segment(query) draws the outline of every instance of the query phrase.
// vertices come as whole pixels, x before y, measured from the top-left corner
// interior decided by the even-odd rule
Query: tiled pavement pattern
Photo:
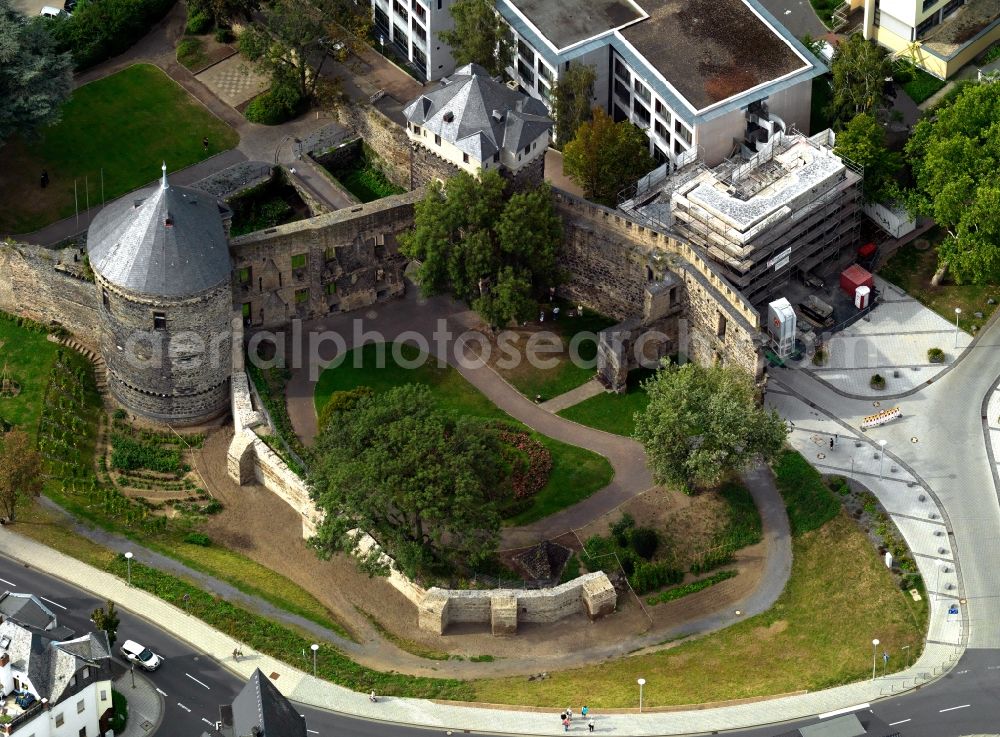
[[[251,99],[268,88],[268,79],[251,68],[246,59],[239,54],[235,54],[196,75],[196,79],[204,84],[219,98],[229,105],[235,107]]]
[[[824,367],[802,366],[841,392],[862,397],[901,393],[923,384],[937,375],[960,354],[973,338],[967,332],[959,331],[956,339],[955,326],[895,286],[876,276],[876,283],[883,296],[883,302],[869,314],[870,319],[862,319],[827,340],[830,361]],[[946,354],[946,364],[929,364],[927,350],[933,347],[941,348]],[[875,372],[886,378],[886,389],[872,390],[869,381]]]
[[[159,726],[164,714],[163,700],[152,684],[141,672],[134,672],[134,689],[132,679],[133,673],[127,671],[114,682],[114,688],[126,697],[128,704],[128,712],[129,716],[124,731],[116,737],[143,737],[154,733]]]

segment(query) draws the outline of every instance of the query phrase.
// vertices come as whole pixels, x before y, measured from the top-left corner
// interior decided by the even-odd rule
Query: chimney
[[[4,651],[0,657],[0,696],[5,697],[14,690],[13,677],[10,659],[8,652]]]
[[[449,123],[453,122],[454,118],[454,115],[452,111],[447,111],[446,113],[445,111],[443,118],[445,122]]]
[[[498,122],[502,122],[504,116],[502,112],[496,109],[492,110],[492,117]]]

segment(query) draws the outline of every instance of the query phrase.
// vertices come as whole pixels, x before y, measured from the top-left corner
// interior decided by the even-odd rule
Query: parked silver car
[[[131,640],[126,640],[121,646],[120,651],[123,657],[128,661],[148,671],[155,671],[162,663],[162,658],[140,644]]]

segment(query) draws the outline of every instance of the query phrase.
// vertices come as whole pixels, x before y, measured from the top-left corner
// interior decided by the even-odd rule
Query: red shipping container
[[[874,255],[877,249],[875,242],[871,242],[864,245],[859,248],[858,253],[859,257],[863,259],[867,259]]]
[[[853,301],[858,286],[867,286],[872,289],[874,288],[874,281],[870,272],[857,264],[853,264],[842,272],[840,279],[840,287]]]

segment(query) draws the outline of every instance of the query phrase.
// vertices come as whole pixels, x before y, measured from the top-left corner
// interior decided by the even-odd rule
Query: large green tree
[[[0,0],[0,145],[15,132],[30,134],[59,120],[62,104],[71,96],[73,58],[67,53],[59,53],[49,30],[50,20],[39,17],[28,19],[7,0]]]
[[[532,297],[558,283],[557,255],[562,239],[561,221],[555,212],[550,189],[546,184],[508,196],[505,181],[496,171],[486,171],[479,179],[462,171],[443,186],[431,185],[422,201],[416,203],[414,228],[400,237],[402,254],[420,262],[418,277],[423,293],[429,295],[448,293],[472,306],[491,326],[504,326],[512,320],[525,320],[534,313],[535,304]]]
[[[628,121],[615,122],[602,108],[594,108],[592,120],[583,123],[579,126],[573,139],[565,144],[563,169],[584,191],[587,198],[611,207],[617,206],[617,194],[652,169],[656,165],[648,151],[648,139],[643,131]]]
[[[324,558],[338,552],[358,553],[360,566],[372,574],[385,575],[388,571],[374,550],[365,555],[357,548],[359,530],[369,533],[408,576],[474,566],[495,551],[499,539],[500,519],[493,493],[505,477],[499,436],[476,418],[455,416],[438,408],[426,385],[409,384],[361,399],[351,408],[335,413],[317,439],[309,478],[312,497],[324,517],[310,543]]]
[[[559,146],[573,139],[579,126],[592,118],[592,102],[596,73],[594,68],[585,64],[574,64],[560,75],[552,91],[553,110],[556,129],[556,138]]]
[[[949,234],[938,250],[940,262],[947,264],[956,280],[961,283],[994,284],[1000,279],[1000,123],[1000,84],[974,84],[966,87],[951,101],[935,109],[933,116],[923,118],[917,125],[905,151],[917,185],[908,198],[910,208],[920,214],[933,217]]]
[[[838,128],[859,114],[865,113],[875,115],[886,105],[885,88],[886,80],[894,75],[894,66],[887,50],[871,41],[865,40],[861,34],[855,33],[840,42],[837,46],[830,64],[832,79],[832,96],[829,113]]]
[[[493,0],[458,0],[448,9],[454,21],[454,28],[438,34],[440,39],[451,47],[454,60],[458,66],[473,63],[480,65],[492,76],[500,76],[513,62],[513,42],[504,23],[495,9]]]
[[[41,456],[35,447],[31,437],[22,430],[16,428],[0,437],[0,510],[9,521],[15,521],[18,506],[41,493],[43,482],[43,466]]]
[[[643,385],[649,396],[648,408],[636,415],[636,436],[645,446],[649,466],[657,483],[675,485],[688,492],[716,484],[732,473],[744,470],[757,460],[772,460],[781,449],[787,434],[785,423],[774,411],[760,407],[753,378],[739,368],[717,365],[707,368],[689,363],[681,366],[670,364],[663,367]]]
[[[105,607],[101,607],[94,610],[91,616],[91,620],[98,630],[103,630],[107,633],[109,644],[113,646],[117,638],[117,630],[120,624],[120,618],[119,618],[113,601],[108,600]]]
[[[897,190],[895,176],[902,166],[902,155],[887,148],[885,131],[881,124],[871,114],[863,113],[853,118],[836,136],[835,153],[862,167],[864,171],[864,199],[868,202],[881,202],[894,196]]]
[[[325,50],[332,43],[342,43],[347,48],[357,50],[362,46],[371,23],[370,14],[360,5],[350,0],[274,0],[263,7],[256,22],[248,25],[239,38],[240,51],[261,71],[272,78],[272,86],[291,85],[303,100],[313,97],[320,79],[320,73],[326,57]]]

